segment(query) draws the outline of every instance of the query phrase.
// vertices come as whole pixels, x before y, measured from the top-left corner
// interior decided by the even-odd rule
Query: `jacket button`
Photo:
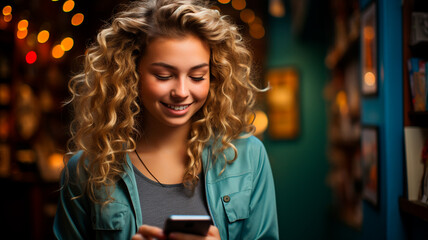
[[[230,197],[227,195],[223,197],[223,201],[226,203],[228,203],[230,201]]]

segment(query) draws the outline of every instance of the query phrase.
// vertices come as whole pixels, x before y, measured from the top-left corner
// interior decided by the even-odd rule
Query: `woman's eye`
[[[196,77],[190,76],[191,79],[195,81],[201,81],[205,79],[203,76],[199,77]]]
[[[169,75],[160,75],[154,74],[155,77],[160,80],[167,80],[171,78],[173,76]]]

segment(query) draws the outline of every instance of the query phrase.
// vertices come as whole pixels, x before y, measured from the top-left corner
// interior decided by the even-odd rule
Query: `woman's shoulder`
[[[241,138],[235,140],[234,144],[238,151],[238,154],[241,150],[241,152],[247,150],[251,152],[257,151],[257,152],[261,151],[265,151],[265,149],[264,145],[261,140],[256,137],[252,135],[250,136],[245,136]]]
[[[69,178],[73,179],[77,176],[77,172],[78,172],[82,173],[80,177],[84,177],[83,173],[86,171],[82,171],[83,169],[83,165],[78,162],[83,161],[85,160],[81,160],[83,156],[83,151],[78,151],[70,157],[70,158],[67,162],[64,171],[66,171]],[[79,171],[78,169],[79,167]]]

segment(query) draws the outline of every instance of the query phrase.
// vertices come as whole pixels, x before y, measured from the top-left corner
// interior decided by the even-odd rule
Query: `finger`
[[[213,225],[211,225],[208,231],[207,236],[211,236],[216,238],[219,239],[220,239],[220,234],[218,228]]]
[[[203,236],[194,235],[190,234],[181,233],[177,232],[173,232],[168,235],[168,239],[175,240],[202,240],[206,238]]]
[[[157,227],[147,225],[143,225],[138,229],[138,233],[147,238],[152,238],[165,239],[165,236],[162,229]]]
[[[136,235],[132,236],[131,240],[144,240],[143,236],[140,234],[134,234]]]

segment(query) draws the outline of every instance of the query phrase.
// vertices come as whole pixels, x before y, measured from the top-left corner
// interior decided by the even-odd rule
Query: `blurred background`
[[[212,0],[214,7],[224,14],[232,16],[246,38],[254,54],[258,82],[263,86],[270,84],[271,90],[258,96],[255,124],[257,129],[256,135],[264,142],[270,158],[276,185],[276,196],[281,239],[428,239],[428,206],[410,194],[409,161],[408,152],[416,152],[418,174],[424,167],[420,152],[426,141],[427,113],[425,99],[421,108],[418,104],[417,90],[426,89],[425,79],[420,87],[414,87],[414,73],[425,75],[425,61],[428,57],[428,3],[423,0]],[[69,132],[69,125],[73,112],[62,103],[69,97],[67,85],[70,78],[81,69],[86,48],[94,39],[99,29],[125,0],[2,0],[0,19],[0,184],[2,191],[0,203],[0,230],[7,239],[53,239],[52,226],[58,198],[59,178]],[[408,127],[417,135],[403,136]],[[417,65],[407,64],[415,60]]]

